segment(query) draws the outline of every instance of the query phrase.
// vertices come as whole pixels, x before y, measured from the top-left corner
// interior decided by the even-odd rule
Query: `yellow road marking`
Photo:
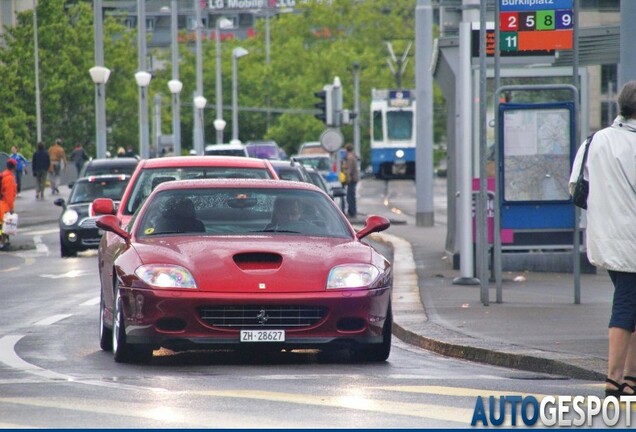
[[[441,405],[398,402],[391,400],[370,399],[362,395],[338,396],[319,396],[291,393],[274,392],[247,390],[218,390],[192,392],[196,395],[218,397],[250,399],[326,407],[351,409],[431,419],[456,422],[469,425],[473,415],[473,409],[458,408]]]

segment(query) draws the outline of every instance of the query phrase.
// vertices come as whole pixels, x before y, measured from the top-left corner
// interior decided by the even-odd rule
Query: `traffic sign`
[[[332,153],[338,151],[342,146],[344,142],[344,137],[339,129],[332,128],[328,128],[321,133],[320,140],[321,145],[327,152]]]
[[[568,50],[573,48],[573,21],[572,0],[500,0],[499,24],[500,38],[500,44],[499,48],[502,53],[524,51],[561,50]]]

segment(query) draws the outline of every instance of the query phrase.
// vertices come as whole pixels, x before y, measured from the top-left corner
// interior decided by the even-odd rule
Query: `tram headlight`
[[[400,149],[398,150],[397,150],[395,154],[396,156],[396,158],[400,159],[404,157],[404,151]]]

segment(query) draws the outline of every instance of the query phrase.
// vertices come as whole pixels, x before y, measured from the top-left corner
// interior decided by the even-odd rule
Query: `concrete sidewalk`
[[[523,370],[587,379],[601,379],[605,376],[607,359],[607,331],[613,288],[605,271],[581,275],[581,305],[574,305],[574,281],[573,274],[504,272],[503,303],[495,304],[495,287],[491,283],[490,306],[483,306],[480,301],[480,286],[453,285],[451,281],[460,274],[445,257],[444,251],[446,230],[445,220],[436,216],[434,227],[417,227],[406,217],[394,219],[394,224],[385,232],[373,236],[375,240],[391,244],[394,256],[394,335],[407,342],[445,355]],[[51,196],[48,192],[44,201],[37,201],[33,189],[24,190],[16,202],[16,210],[20,216],[20,228],[25,229],[57,221],[62,209],[52,204],[56,197],[68,197],[69,188],[62,185],[60,195]],[[33,248],[33,239],[27,234],[12,238],[12,250]],[[356,226],[363,223],[364,214],[379,213],[377,208],[367,209],[363,201],[359,201],[360,217],[353,221]],[[393,216],[387,209],[385,216]]]

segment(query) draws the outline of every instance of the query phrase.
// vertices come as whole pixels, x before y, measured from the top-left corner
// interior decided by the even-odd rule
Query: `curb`
[[[395,336],[404,342],[445,356],[487,364],[533,372],[565,376],[576,379],[593,380],[603,380],[605,375],[592,369],[577,365],[596,362],[587,358],[574,357],[564,354],[485,341],[461,334],[429,321],[420,297],[418,278],[411,243],[399,237],[383,233],[375,234],[377,240],[392,245],[394,252],[394,276],[393,307],[395,312],[392,331]],[[606,360],[598,359],[598,363],[606,364]]]

